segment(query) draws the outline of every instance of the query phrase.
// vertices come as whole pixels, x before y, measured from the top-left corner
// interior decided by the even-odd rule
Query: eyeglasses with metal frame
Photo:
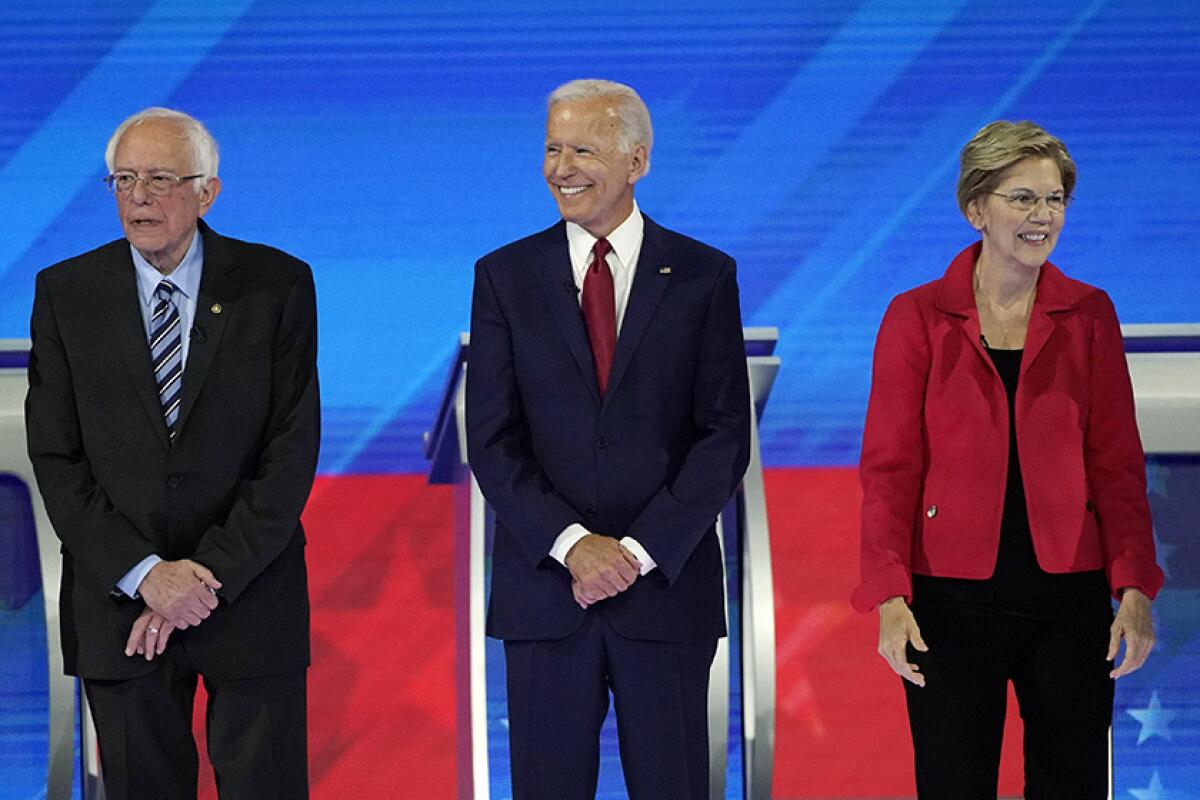
[[[204,177],[203,173],[181,176],[166,171],[156,171],[143,176],[127,171],[112,173],[102,179],[111,193],[116,194],[124,194],[131,193],[137,182],[142,182],[148,193],[157,196],[164,196],[170,193],[175,187],[184,182]]]
[[[1037,206],[1038,202],[1044,199],[1047,207],[1051,212],[1062,213],[1070,204],[1073,198],[1061,192],[1052,192],[1044,195],[1040,195],[1028,190],[1016,190],[1006,193],[992,192],[988,193],[1005,199],[1012,208],[1023,211],[1031,211]]]

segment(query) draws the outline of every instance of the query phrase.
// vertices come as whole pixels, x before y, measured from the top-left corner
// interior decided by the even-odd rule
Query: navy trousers
[[[592,800],[595,795],[599,766],[599,733],[608,710],[610,690],[615,706],[622,767],[630,800],[709,800],[707,699],[709,672],[716,647],[716,640],[679,643],[624,639],[606,621],[602,607],[592,607],[578,631],[563,639],[547,641],[509,641],[505,643],[513,789],[514,800]]]

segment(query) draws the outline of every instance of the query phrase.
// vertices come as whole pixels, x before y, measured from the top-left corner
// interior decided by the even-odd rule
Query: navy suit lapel
[[[128,242],[122,239],[115,244],[113,256],[104,262],[103,301],[108,311],[107,316],[114,348],[119,354],[135,392],[165,448],[170,444],[150,360],[150,356],[144,320],[140,308],[141,299],[138,292],[137,281]]]
[[[560,222],[538,236],[534,242],[543,258],[533,267],[548,304],[584,381],[599,405],[600,399],[590,343],[579,304],[578,291],[574,281],[564,223]]]
[[[670,281],[671,276],[668,246],[664,230],[649,218],[643,215],[645,224],[642,245],[634,278],[628,299],[616,346],[606,397],[611,397],[616,391],[638,345]]]
[[[243,275],[231,255],[225,240],[201,221],[199,224],[204,246],[204,264],[193,326],[196,335],[192,336],[184,372],[180,412],[177,424],[177,438],[182,432],[207,376],[225,329],[227,320],[234,309],[241,286]]]

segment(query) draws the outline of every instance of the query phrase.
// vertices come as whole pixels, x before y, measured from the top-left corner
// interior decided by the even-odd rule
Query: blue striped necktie
[[[151,359],[163,414],[169,437],[174,440],[179,413],[183,369],[182,350],[181,319],[172,295],[179,289],[171,282],[163,279],[157,286],[154,293],[155,302],[151,316],[149,340]]]

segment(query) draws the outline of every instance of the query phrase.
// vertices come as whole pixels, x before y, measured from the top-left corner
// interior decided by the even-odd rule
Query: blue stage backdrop
[[[467,328],[472,264],[483,253],[555,221],[555,209],[540,176],[545,94],[574,77],[609,77],[638,87],[653,111],[657,140],[650,174],[637,188],[642,209],[662,223],[723,247],[738,259],[746,324],[779,326],[783,364],[762,434],[767,466],[851,465],[857,458],[875,328],[891,295],[936,277],[973,235],[953,201],[958,149],[980,126],[996,118],[1033,119],[1066,140],[1079,166],[1079,183],[1054,260],[1070,274],[1108,289],[1125,322],[1195,322],[1200,315],[1200,279],[1192,262],[1200,248],[1200,3],[1069,0],[1024,8],[999,0],[558,3],[541,0],[418,3],[294,0],[116,0],[101,2],[0,3],[0,337],[26,337],[36,270],[121,235],[112,200],[102,186],[104,143],[120,119],[147,105],[172,105],[205,120],[221,144],[223,192],[208,219],[223,234],[279,245],[313,264],[319,293],[325,433],[320,469],[326,475],[421,472],[421,433],[429,426],[458,332]],[[1137,697],[1142,732],[1118,736],[1117,747],[1137,753],[1118,774],[1122,797],[1193,796],[1196,770],[1172,772],[1169,743],[1195,729],[1195,677],[1162,673],[1162,691]],[[1161,620],[1185,649],[1194,624],[1182,618]],[[1171,727],[1159,708],[1189,702]]]
[[[1081,181],[1055,258],[1069,273],[1109,289],[1125,322],[1194,321],[1200,299],[1200,277],[1183,263],[1200,248],[1200,12],[1195,2],[1146,3],[1070,0],[1039,7],[1034,18],[1004,2],[643,2],[571,7],[539,1],[423,4],[159,0],[150,2],[0,4],[0,336],[25,336],[35,270],[119,235],[113,204],[100,183],[105,137],[126,114],[152,103],[180,107],[207,121],[223,148],[223,192],[209,218],[225,234],[273,243],[312,261],[320,295],[325,437],[321,466],[323,473],[420,471],[420,433],[428,426],[456,333],[467,326],[472,263],[484,252],[554,221],[554,208],[540,177],[544,96],[572,76],[603,75],[637,86],[653,111],[657,137],[652,170],[637,192],[643,209],[663,223],[724,247],[738,258],[746,322],[780,327],[784,363],[763,434],[768,465],[849,464],[856,460],[874,330],[892,294],[937,276],[973,233],[956,211],[953,195],[957,149],[980,125],[997,118],[1032,118],[1066,140],[1079,164]]]

